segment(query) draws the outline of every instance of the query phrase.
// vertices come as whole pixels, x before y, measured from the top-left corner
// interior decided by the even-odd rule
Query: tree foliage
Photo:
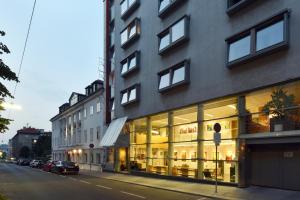
[[[10,67],[5,64],[2,58],[0,58],[0,78],[3,80],[19,82],[17,75],[12,71],[11,71]],[[3,83],[3,81],[1,81],[0,84],[0,112],[4,110],[3,106],[1,106],[4,101],[5,96],[6,97],[10,97],[13,98],[12,94],[10,92]],[[0,114],[0,133],[4,133],[7,129],[8,131],[8,126],[11,120],[10,119],[2,118]],[[9,48],[4,44],[0,41],[0,53],[1,57],[3,54],[9,54],[10,52]],[[0,30],[0,36],[5,36],[5,32]]]

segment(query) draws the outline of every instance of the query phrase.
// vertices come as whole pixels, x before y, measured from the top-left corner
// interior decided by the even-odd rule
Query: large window
[[[267,133],[275,131],[277,132],[279,131],[300,130],[300,82],[298,81],[292,83],[280,86],[265,89],[255,92],[246,95],[246,133],[250,134],[253,133]]]
[[[237,98],[227,99],[214,102],[210,102],[203,105],[197,105],[152,116],[132,121],[130,140],[130,149],[131,165],[132,169],[144,171],[161,175],[179,176],[183,177],[210,180],[215,180],[216,173],[215,168],[216,157],[218,158],[217,169],[217,175],[218,181],[229,182],[236,182],[238,175],[238,165],[237,144],[236,142],[238,135]],[[216,122],[220,123],[222,127],[221,131],[222,137],[221,143],[218,148],[217,153],[213,139],[213,126]]]
[[[227,66],[230,67],[241,64],[254,58],[268,53],[276,51],[288,46],[288,23],[289,11],[285,10],[277,15],[258,24],[238,34],[226,39],[228,45]]]
[[[140,3],[139,0],[122,0],[120,4],[121,10],[121,18],[124,20],[138,7]]]
[[[162,54],[168,51],[170,48],[180,44],[181,43],[187,40],[189,36],[188,35],[189,16],[185,16],[173,24],[165,30],[162,32],[158,34],[159,42],[159,54]]]
[[[147,152],[146,148],[147,138],[147,123],[146,118],[142,118],[142,119],[135,120],[131,123],[127,123],[125,126],[130,130],[130,156],[131,166],[132,170],[146,170],[146,164]]]
[[[140,20],[137,18],[136,18],[121,32],[121,47],[123,48],[127,47],[130,43],[131,42],[138,38],[138,37],[140,34]]]
[[[162,92],[170,89],[174,87],[179,85],[188,83],[189,81],[189,62],[186,60],[185,60],[163,71],[158,73],[159,79],[159,83],[158,90]]]
[[[139,61],[140,53],[141,52],[137,51],[135,52],[122,61],[121,62],[121,75],[124,76],[128,74],[133,71],[139,67]]]

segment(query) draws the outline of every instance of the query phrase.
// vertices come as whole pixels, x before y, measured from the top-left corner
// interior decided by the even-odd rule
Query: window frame
[[[121,19],[125,20],[138,8],[140,4],[140,0],[135,0],[135,1],[130,7],[129,4],[129,0],[123,0],[121,1],[120,2],[120,11]],[[127,1],[127,7],[126,11],[122,14],[121,5],[124,1]]]
[[[189,31],[190,21],[190,17],[191,16],[185,15],[184,16],[180,18],[173,23],[161,32],[157,34],[158,40],[158,52],[161,56],[168,52],[170,50],[184,43],[189,40]],[[172,27],[173,27],[182,20],[184,20],[184,36],[181,38],[173,42],[172,41]],[[160,45],[161,39],[167,34],[169,34],[169,39],[170,43],[165,47],[162,49],[160,49]]]
[[[136,84],[135,84],[125,89],[120,92],[120,104],[123,106],[128,106],[126,105],[131,104],[139,101],[140,97],[140,84],[138,83]],[[130,92],[131,90],[135,89],[136,89],[136,97],[134,100],[130,100],[129,102]],[[124,103],[122,103],[122,98],[124,93],[127,93],[127,101]]]
[[[236,13],[241,10],[241,9],[245,7],[251,3],[255,1],[256,0],[242,0],[239,2],[235,4],[231,5],[231,1],[233,0],[227,0],[227,8],[226,13],[230,16]]]
[[[163,93],[172,89],[176,87],[181,85],[185,85],[189,83],[190,81],[190,60],[188,59],[186,59],[172,66],[157,73],[158,75],[158,91],[161,93]],[[184,78],[184,80],[178,82],[173,84],[172,83],[174,76],[174,71],[182,67],[183,67],[184,67],[185,71]],[[167,86],[163,88],[159,89],[161,77],[166,74],[170,74],[169,77],[169,86]]]
[[[171,12],[175,10],[178,6],[188,0],[169,0],[171,1],[165,8],[160,11],[161,1],[163,0],[158,0],[158,16],[161,18],[163,18],[170,14]]]
[[[120,33],[120,40],[121,48],[125,49],[126,48],[140,36],[141,32],[140,22],[140,18],[134,18]],[[135,26],[136,28],[136,33],[130,37],[129,38],[130,30],[129,32],[129,27],[133,27]],[[127,39],[122,45],[122,33],[126,30],[127,32]]]
[[[274,53],[283,49],[284,49],[288,48],[289,44],[289,37],[290,33],[289,28],[289,19],[291,11],[292,10],[286,9],[268,18],[245,30],[225,39],[225,41],[227,45],[226,62],[226,66],[229,68],[246,63],[255,59],[262,56]],[[257,51],[256,48],[256,36],[257,32],[274,24],[281,21],[283,21],[283,41],[265,48]],[[248,35],[250,35],[250,54],[234,60],[229,62],[230,45]]]
[[[120,74],[122,77],[126,77],[127,75],[133,73],[131,72],[135,71],[140,68],[140,53],[142,52],[138,51],[136,51],[134,52],[120,62]],[[134,56],[136,59],[136,63],[135,67],[134,67],[130,69],[129,68],[129,62]],[[126,66],[127,70],[123,73],[122,74],[123,69],[123,65],[126,64]]]

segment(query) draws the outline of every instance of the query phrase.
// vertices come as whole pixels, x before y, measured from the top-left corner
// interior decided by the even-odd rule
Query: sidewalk
[[[162,189],[179,192],[198,195],[220,199],[233,200],[241,199],[246,200],[300,200],[300,192],[296,191],[291,191],[275,189],[259,187],[240,188],[227,186],[218,186],[218,193],[219,194],[215,195],[214,190],[214,185],[186,182],[153,178],[129,175],[116,173],[102,172],[91,172],[87,170],[81,170],[81,174],[112,180],[145,186],[149,187]]]

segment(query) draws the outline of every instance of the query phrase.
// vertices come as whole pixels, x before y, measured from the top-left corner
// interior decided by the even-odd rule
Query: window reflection
[[[234,42],[229,45],[229,57],[228,61],[230,62],[238,59],[250,54],[250,35],[239,40]]]
[[[280,21],[257,32],[256,41],[256,50],[258,51],[271,46],[279,43],[283,41],[284,40],[283,36],[284,26],[284,22],[282,21]]]

